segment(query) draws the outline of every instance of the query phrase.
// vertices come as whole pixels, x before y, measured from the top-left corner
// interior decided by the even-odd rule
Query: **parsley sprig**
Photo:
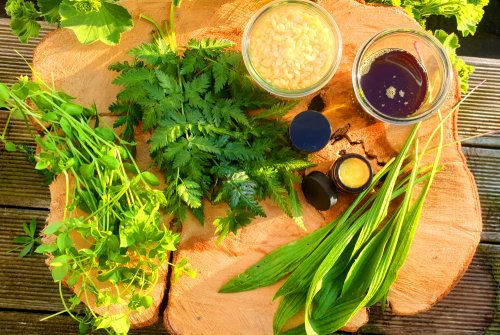
[[[144,130],[151,132],[150,153],[155,163],[164,171],[166,186],[165,193],[169,210],[181,223],[185,220],[189,209],[202,224],[204,220],[203,197],[213,204],[224,202],[229,206],[225,217],[215,219],[219,241],[230,233],[247,224],[257,216],[266,217],[265,212],[259,202],[270,197],[284,212],[302,226],[301,207],[294,185],[301,180],[294,172],[312,166],[306,156],[289,147],[288,126],[282,117],[297,104],[293,101],[284,102],[273,97],[253,84],[245,69],[240,53],[231,51],[232,42],[212,39],[190,40],[184,48],[178,48],[171,24],[166,24],[167,32],[160,31],[151,43],[143,44],[129,52],[135,58],[131,64],[127,62],[115,64],[110,68],[120,73],[113,83],[123,87],[115,102],[110,108],[112,112],[121,115],[114,127],[124,126],[123,138],[128,141],[133,140],[134,128],[141,122]]]

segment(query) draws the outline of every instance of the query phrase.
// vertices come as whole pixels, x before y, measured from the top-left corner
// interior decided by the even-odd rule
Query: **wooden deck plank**
[[[392,316],[389,312],[384,315],[378,307],[372,309],[371,312],[374,317],[368,324],[361,329],[361,332],[391,334],[484,334],[488,332],[499,334],[500,328],[496,303],[499,284],[493,276],[498,276],[500,261],[500,245],[481,244],[468,270],[462,279],[451,293],[429,311],[413,316]]]
[[[483,230],[481,238],[482,242],[500,242],[500,227],[498,223],[500,222],[500,185],[499,181],[500,171],[500,150],[488,149],[472,147],[463,147],[462,149],[467,158],[468,165],[475,178],[477,185],[481,204],[483,219]]]
[[[45,220],[48,214],[48,210],[34,210],[0,207],[0,308],[10,309],[39,310],[53,312],[60,311],[63,307],[59,297],[58,286],[54,283],[49,269],[44,261],[44,257],[40,255],[30,256],[23,258],[18,257],[19,251],[8,252],[18,246],[12,242],[14,238],[24,234],[22,227],[23,223],[30,222],[32,218],[36,218],[40,230],[44,225]],[[65,297],[67,298],[72,295],[65,289]]]
[[[26,75],[31,76],[31,72],[28,65],[32,60],[32,54],[35,47],[44,36],[49,32],[55,29],[55,25],[49,25],[44,22],[40,22],[41,26],[40,35],[38,38],[30,40],[29,44],[21,44],[16,36],[12,34],[9,24],[10,20],[6,18],[0,18],[0,82],[10,84],[16,81],[20,75]],[[22,57],[18,55],[19,52],[22,56]]]
[[[51,314],[41,313],[31,313],[19,311],[0,311],[0,334],[11,335],[58,335],[79,334],[78,325],[71,317],[64,315],[56,316],[45,321],[39,321]],[[162,324],[158,323],[150,327],[129,331],[129,335],[166,335],[167,333]],[[96,332],[95,334],[107,334],[104,332]]]
[[[465,138],[482,134],[500,129],[500,59],[487,59],[471,57],[463,57],[468,64],[474,65],[475,69],[474,73],[470,76],[469,87],[471,89],[486,80],[467,100],[463,102],[459,109],[458,126],[458,131],[461,138]],[[469,140],[464,142],[465,145],[474,146],[481,146],[485,147],[500,148],[500,134],[495,134]]]

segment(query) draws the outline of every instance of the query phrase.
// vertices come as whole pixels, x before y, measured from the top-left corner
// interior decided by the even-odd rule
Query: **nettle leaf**
[[[179,168],[187,165],[190,161],[192,157],[191,152],[186,150],[182,151],[180,151],[174,156],[172,167],[175,168]]]
[[[100,41],[109,45],[114,45],[118,44],[122,33],[131,29],[133,25],[132,18],[129,12],[123,6],[108,2],[93,0],[76,2],[69,0],[62,0],[59,11],[61,18],[60,23],[61,27],[72,29],[75,33],[79,41],[84,44],[90,44],[96,41]]]
[[[142,44],[135,48],[129,51],[130,55],[142,60],[151,65],[156,65],[170,63],[174,63],[179,58],[174,50],[173,50],[168,42],[162,39],[156,39],[150,43],[146,43]]]
[[[223,155],[226,159],[231,160],[253,161],[254,160],[263,160],[263,157],[261,153],[257,152],[251,148],[246,147],[240,142],[232,142],[228,144],[223,148]]]

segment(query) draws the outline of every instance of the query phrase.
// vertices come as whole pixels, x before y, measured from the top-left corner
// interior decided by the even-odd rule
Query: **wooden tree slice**
[[[216,246],[210,219],[224,213],[224,207],[208,207],[206,225],[202,228],[192,217],[183,227],[181,245],[175,259],[186,257],[199,272],[197,279],[182,278],[170,288],[168,307],[164,314],[166,327],[174,334],[272,334],[272,318],[278,302],[271,302],[277,285],[249,292],[234,294],[217,294],[220,286],[277,247],[305,234],[275,206],[266,201],[264,205],[268,217],[256,220],[237,235],[227,238],[220,246]],[[426,200],[423,214],[409,256],[390,292],[389,299],[393,314],[413,314],[427,310],[453,288],[466,270],[479,242],[481,229],[481,213],[476,186],[458,144],[445,147],[442,160],[445,166],[436,179]],[[359,152],[371,157],[374,168],[391,158],[399,151],[411,128],[384,124],[368,116],[356,102],[351,84],[351,70],[354,57],[361,44],[380,30],[397,27],[419,28],[417,23],[401,9],[367,5],[351,0],[326,0],[318,2],[332,14],[340,29],[343,40],[343,55],[339,69],[332,80],[320,93],[326,105],[324,113],[329,119],[334,130],[348,129],[347,134],[314,155],[318,170],[326,171],[334,160],[343,152]],[[158,20],[166,18],[169,4],[162,1],[127,0],[122,3],[130,9],[136,21],[135,29],[124,34],[120,46],[111,47],[98,43],[88,46],[81,46],[70,31],[59,30],[49,35],[37,48],[34,59],[35,70],[46,81],[53,81],[56,87],[76,96],[84,103],[94,103],[104,112],[120,88],[110,85],[114,74],[106,70],[110,64],[127,58],[126,52],[132,47],[150,39],[151,26],[137,18],[141,12]],[[216,0],[193,0],[184,3],[176,15],[177,35],[181,45],[190,37],[207,37],[228,38],[239,44],[244,26],[255,10],[270,1]],[[353,197],[344,196],[334,208],[325,212],[318,212],[304,202],[304,215],[308,229],[312,231],[338,215],[349,205]],[[457,140],[456,119],[452,118],[445,123],[445,142],[453,142]],[[437,116],[423,123],[419,136],[423,144],[437,123]],[[450,109],[460,98],[456,82],[448,97],[446,111]],[[354,330],[366,321],[366,312],[362,311],[349,325],[349,330]],[[288,118],[305,109],[312,97],[305,97]]]

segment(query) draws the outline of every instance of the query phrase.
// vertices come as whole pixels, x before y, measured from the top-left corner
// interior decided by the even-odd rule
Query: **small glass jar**
[[[250,75],[260,87],[277,96],[288,98],[297,98],[306,96],[319,90],[330,81],[339,66],[342,50],[342,43],[339,30],[334,20],[328,12],[317,4],[308,1],[296,0],[279,0],[270,3],[262,8],[250,19],[243,33],[242,46],[242,54],[245,65]]]
[[[352,83],[356,97],[362,108],[370,115],[385,122],[401,125],[411,124],[428,118],[442,106],[451,87],[453,72],[450,60],[442,44],[434,37],[423,31],[407,28],[384,30],[367,41],[359,50],[355,58],[352,70]],[[401,104],[408,104],[408,98],[413,92],[409,92],[390,85],[384,85],[384,79],[379,75],[373,77],[373,83],[380,85],[380,96],[380,103],[373,98],[371,102],[368,92],[364,92],[362,80],[365,75],[374,69],[375,60],[390,52],[400,52],[404,59],[405,54],[415,60],[415,64],[411,64],[411,59],[402,60],[397,66],[409,64],[407,70],[416,72],[408,74],[408,78],[414,77],[414,73],[421,71],[416,68],[416,63],[425,72],[427,80],[425,95],[422,95],[421,102],[403,116],[384,110],[383,99],[388,100],[385,95],[391,99],[399,99]],[[391,62],[395,64],[392,60],[387,60],[386,65]],[[380,69],[382,73],[387,74],[386,70]]]
[[[337,188],[347,193],[359,193],[367,189],[371,183],[373,178],[373,171],[370,163],[364,156],[357,154],[346,154],[336,160],[329,171],[329,175],[335,184]]]

